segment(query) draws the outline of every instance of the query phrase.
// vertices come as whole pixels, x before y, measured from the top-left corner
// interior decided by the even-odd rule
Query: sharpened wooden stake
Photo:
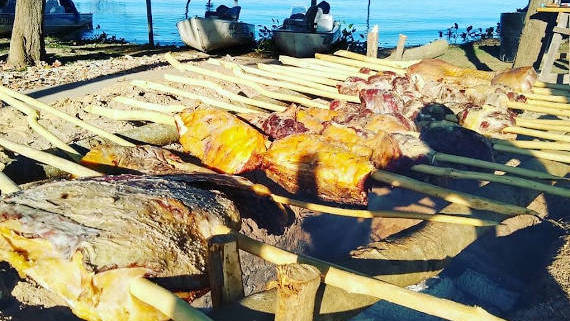
[[[404,176],[380,170],[372,174],[372,178],[377,181],[389,184],[395,187],[400,187],[443,199],[449,202],[463,205],[474,209],[485,210],[511,216],[520,215],[538,215],[536,212],[526,208],[465,193],[455,191],[426,183]]]
[[[316,64],[309,61],[301,58],[296,58],[287,56],[279,55],[279,61],[286,65],[294,66],[302,68],[314,70],[322,72],[328,73],[330,78],[338,79],[343,81],[350,77],[358,77],[366,79],[373,75],[360,72],[349,72],[345,70],[334,70],[329,67]]]
[[[570,110],[565,110],[554,108],[538,106],[524,103],[514,102],[509,101],[508,103],[507,101],[507,107],[511,109],[517,109],[530,111],[552,115],[563,116],[570,117]]]
[[[27,96],[11,90],[5,87],[0,86],[0,92],[4,93],[15,98],[24,102],[43,112],[51,114],[57,117],[67,121],[75,125],[85,129],[99,136],[119,145],[124,146],[135,146],[134,144],[123,139],[115,135],[109,133],[95,126],[89,124],[75,117],[71,116],[52,107],[46,104]]]
[[[570,126],[570,120],[550,119],[538,119],[524,118],[520,116],[516,118],[517,124],[517,126],[519,122],[525,123],[541,124],[557,126]]]
[[[379,31],[379,27],[378,25],[374,25],[372,29],[368,32],[367,39],[367,47],[366,56],[368,57],[377,58],[378,54],[378,47]]]
[[[566,84],[557,84],[547,83],[540,81],[536,81],[533,85],[533,87],[540,88],[544,88],[555,89],[559,90],[570,91],[570,86]]]
[[[535,150],[529,149],[525,149],[507,145],[501,144],[494,144],[493,147],[496,151],[506,152],[523,155],[530,156],[537,158],[549,160],[556,161],[568,164],[570,164],[570,153],[552,152]]]
[[[368,68],[375,71],[388,71],[393,72],[397,74],[402,75],[406,73],[405,69],[396,68],[364,61],[359,61],[332,55],[320,54],[315,54],[315,58],[336,63],[341,64],[363,68]]]
[[[453,321],[495,321],[504,320],[490,314],[480,307],[471,307],[448,300],[413,291],[393,285],[377,279],[371,278],[333,264],[307,256],[298,255],[252,239],[242,234],[238,234],[238,245],[240,249],[262,258],[271,263],[279,265],[300,263],[314,266],[320,271],[324,283],[343,289],[350,293],[367,295],[434,316]]]
[[[340,81],[328,78],[328,74],[324,73],[320,73],[315,71],[309,71],[300,68],[276,65],[270,65],[266,64],[258,63],[257,67],[261,70],[269,72],[273,74],[277,74],[286,77],[296,79],[304,79],[308,81],[321,84],[332,88],[336,88],[336,86]]]
[[[552,95],[546,94],[548,95],[533,93],[520,93],[530,100],[536,104],[546,103],[551,102],[555,103],[559,103],[562,105],[570,106],[568,104],[570,101],[570,93],[569,91],[568,95]]]
[[[160,112],[144,110],[123,110],[107,108],[96,106],[88,106],[83,109],[87,112],[114,120],[123,121],[144,121],[151,120],[156,123],[172,126],[176,126],[176,123],[172,115]]]
[[[328,105],[302,97],[278,93],[266,89],[254,82],[248,81],[235,76],[231,76],[195,66],[186,64],[182,64],[178,61],[169,53],[166,53],[165,58],[176,70],[194,72],[208,77],[212,77],[233,83],[240,85],[245,85],[253,89],[262,95],[278,100],[298,103],[304,106],[328,109]]]
[[[85,177],[102,176],[103,174],[92,170],[70,161],[45,152],[34,149],[27,146],[18,144],[0,137],[0,146],[10,150],[26,157],[60,169],[77,177]]]
[[[406,39],[407,41],[407,36],[402,34],[400,34],[395,53],[394,52],[394,57],[396,60],[400,60],[402,59],[405,47]]]
[[[274,321],[296,321],[301,320],[312,321],[314,317],[315,303],[316,296],[321,280],[321,276],[320,272],[316,267],[306,264],[287,264],[277,266],[277,289],[275,315]]]
[[[570,142],[570,135],[556,134],[548,132],[520,127],[507,127],[502,130],[503,133],[511,133],[519,135],[523,135],[533,137],[548,139],[556,141],[565,142]]]
[[[215,91],[222,96],[227,98],[231,100],[273,111],[281,112],[287,109],[284,107],[279,105],[242,96],[226,90],[219,86],[211,82],[204,80],[195,79],[187,77],[183,77],[167,74],[164,75],[166,80],[173,82],[185,84],[193,86],[198,86],[207,88],[211,89]]]
[[[213,307],[215,309],[239,300],[244,297],[244,291],[242,277],[242,273],[237,245],[237,239],[235,235],[231,234],[223,234],[214,236],[208,240],[208,275],[210,283],[211,295]]]
[[[547,150],[560,151],[570,151],[570,143],[558,142],[536,141],[521,141],[517,140],[513,141],[506,141],[496,140],[495,143],[504,145],[527,149]]]
[[[570,126],[562,126],[547,124],[531,122],[520,121],[517,117],[516,121],[516,125],[520,127],[526,127],[524,128],[543,130],[551,131],[566,132],[570,132]]]
[[[550,95],[565,96],[570,95],[570,92],[566,90],[553,89],[547,88],[543,88],[533,87],[530,91],[534,94],[546,95]]]
[[[0,171],[0,193],[4,196],[8,194],[11,194],[20,191],[20,189],[17,184],[13,181],[4,173]]]
[[[214,321],[199,310],[195,309],[187,303],[169,291],[144,278],[138,278],[131,281],[130,288],[130,292],[133,296],[161,312],[173,321]]]
[[[168,113],[177,113],[181,112],[186,109],[191,108],[183,105],[164,105],[152,103],[147,102],[125,97],[120,96],[113,98],[113,101],[119,103],[129,106],[147,110]]]
[[[398,61],[383,59],[372,57],[370,57],[356,53],[345,50],[339,50],[334,53],[334,55],[346,58],[348,58],[360,61],[364,61],[377,64],[400,69],[405,69],[414,64],[420,62],[420,60]]]
[[[493,182],[511,186],[535,190],[545,193],[570,198],[570,190],[533,181],[517,177],[509,176],[501,176],[487,173],[459,170],[452,168],[444,168],[420,164],[411,167],[411,170],[417,172],[432,175],[434,175],[456,179],[469,179]]]
[[[526,104],[534,106],[546,108],[550,108],[562,110],[570,110],[570,104],[557,102],[545,101],[529,99],[526,102]]]
[[[505,165],[497,163],[489,162],[471,158],[452,155],[441,153],[435,153],[432,159],[436,162],[440,161],[477,167],[501,171],[507,173],[509,173],[525,177],[537,179],[560,180],[560,179],[565,180],[563,177],[555,176],[545,172],[510,166]],[[512,141],[507,143],[513,143]]]

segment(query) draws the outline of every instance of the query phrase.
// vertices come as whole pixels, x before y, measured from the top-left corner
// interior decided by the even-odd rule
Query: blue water
[[[381,1],[372,0],[370,12],[370,25],[378,24],[380,29],[380,44],[384,46],[395,46],[400,33],[408,35],[408,44],[423,44],[438,38],[438,31],[446,29],[456,22],[463,28],[472,25],[476,28],[496,27],[501,12],[510,12],[527,4],[529,0],[500,0],[455,1],[445,0],[438,1],[420,0]],[[130,42],[141,43],[147,42],[146,6],[144,0],[74,0],[80,12],[94,12],[94,26],[100,26],[94,33],[104,32],[125,39]],[[152,0],[155,41],[161,44],[181,44],[176,28],[176,22],[184,18],[185,0],[170,1],[166,0]],[[242,9],[241,20],[258,25],[273,25],[272,19],[282,20],[290,15],[292,6],[307,6],[311,1],[277,1],[241,0]],[[366,32],[367,0],[329,0],[333,16],[345,25],[353,24],[358,32]],[[190,6],[190,15],[203,15],[206,1],[193,0]],[[215,5],[224,4],[229,6],[233,5],[233,0],[215,1]]]

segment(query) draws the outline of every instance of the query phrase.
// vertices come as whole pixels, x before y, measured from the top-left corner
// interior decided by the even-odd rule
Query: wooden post
[[[277,303],[275,313],[275,321],[291,321],[302,320],[309,321],[313,320],[316,293],[320,283],[320,272],[315,266],[304,264],[289,264],[287,265],[281,265],[277,267],[278,284],[277,287]]]
[[[526,15],[525,22],[515,60],[513,67],[515,68],[519,67],[530,66],[536,64],[542,47],[542,40],[545,36],[546,27],[548,23],[540,19],[536,18],[537,8],[544,6],[549,1],[545,0],[529,0],[528,10]]]
[[[210,282],[212,302],[214,309],[238,300],[244,297],[244,291],[242,279],[242,272],[240,264],[236,235],[227,234],[225,235],[218,235],[213,237],[209,240],[208,251],[208,273]]]
[[[407,38],[407,36],[400,34],[399,36],[399,40],[397,46],[394,56],[395,59],[397,60],[401,60],[403,56],[405,45]]]
[[[367,56],[377,58],[378,50],[378,35],[379,29],[378,25],[374,25],[372,29],[369,32],[367,38]]]
[[[146,0],[147,14],[148,29],[148,33],[149,45],[153,47],[154,45],[153,25],[152,19],[152,15],[151,0]]]

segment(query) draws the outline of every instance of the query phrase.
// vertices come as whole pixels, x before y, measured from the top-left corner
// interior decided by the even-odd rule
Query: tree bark
[[[546,0],[529,0],[529,2],[524,27],[522,32],[519,46],[513,67],[515,68],[534,65],[535,69],[539,67],[540,62],[538,58],[541,51],[544,46],[543,39],[545,36],[545,32],[547,28],[548,22],[540,19],[545,17],[545,15],[538,15],[536,10],[547,2]]]
[[[38,64],[45,55],[45,47],[43,35],[43,21],[45,4],[45,0],[18,0],[16,5],[15,16],[10,45],[8,64],[20,69],[25,66]]]

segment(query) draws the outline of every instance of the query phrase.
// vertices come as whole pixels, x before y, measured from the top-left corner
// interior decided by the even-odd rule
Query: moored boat
[[[273,39],[278,51],[290,56],[299,57],[312,57],[316,53],[329,52],[334,45],[339,42],[341,36],[340,23],[333,21],[330,11],[330,6],[324,1],[320,2],[317,6],[316,1],[312,1],[311,7],[305,11],[304,8],[294,8],[291,17],[284,20],[283,25],[272,30],[273,34]]]
[[[231,8],[221,5],[214,11],[212,11],[211,1],[208,1],[205,17],[200,17],[196,16],[189,19],[186,13],[186,18],[176,24],[182,41],[187,45],[198,50],[205,52],[227,48],[247,45],[253,43],[254,39],[254,25],[239,21],[239,16],[241,9],[235,0],[235,6]],[[190,1],[188,0],[186,10],[187,13]]]

